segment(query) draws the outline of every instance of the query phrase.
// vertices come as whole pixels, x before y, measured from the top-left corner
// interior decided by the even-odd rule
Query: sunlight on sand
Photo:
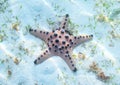
[[[81,3],[79,4],[77,1],[74,0],[71,0],[72,3],[75,4],[78,8],[81,8],[81,9],[79,9],[80,10],[80,14],[85,15],[90,17],[92,17],[93,15],[92,13],[89,13],[88,11],[86,11],[86,9],[84,7],[85,7],[84,4],[81,4]],[[83,10],[85,10],[83,11]],[[82,5],[82,6],[81,6]]]
[[[58,66],[55,60],[51,58],[49,60],[52,62],[57,69],[57,71],[61,77],[63,76],[61,71]]]
[[[54,10],[55,9],[51,6],[52,5],[45,0],[42,0],[47,7],[52,10],[54,15],[57,14]]]
[[[101,51],[102,52],[103,52],[106,58],[111,60],[114,64],[117,64],[117,62],[113,55],[101,44],[95,41],[93,41],[93,44],[96,44],[99,48]]]
[[[0,49],[7,55],[11,58],[13,59],[16,58],[15,55],[14,55],[10,52],[9,52],[4,44],[0,44]]]

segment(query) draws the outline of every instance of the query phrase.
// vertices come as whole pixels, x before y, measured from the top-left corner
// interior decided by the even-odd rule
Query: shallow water
[[[120,85],[120,80],[119,82],[120,74],[120,56],[119,58],[120,50],[119,52],[120,46],[120,12],[119,8],[120,2],[119,0],[28,0],[0,0],[0,85]],[[28,30],[31,26],[34,29],[39,29],[43,30],[50,31],[57,28],[59,23],[62,19],[65,14],[70,14],[70,21],[71,21],[69,30],[71,31],[73,35],[86,34],[93,34],[94,37],[92,41],[80,45],[74,49],[73,54],[78,70],[76,73],[72,72],[64,61],[60,57],[56,56],[49,59],[43,63],[35,66],[33,62],[39,54],[41,54],[45,48],[47,48],[46,44],[41,40],[31,35]],[[99,78],[98,77],[99,72],[94,72],[95,69],[89,68],[93,62],[97,63],[97,67],[101,69],[105,76],[109,76],[109,79]],[[83,53],[86,59],[82,59],[78,57],[79,52]]]

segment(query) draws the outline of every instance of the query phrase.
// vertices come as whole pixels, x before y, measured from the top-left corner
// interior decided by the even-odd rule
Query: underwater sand
[[[120,85],[120,41],[120,0],[28,0],[0,0],[0,85]],[[43,30],[50,31],[57,28],[59,23],[62,19],[65,14],[69,14],[71,23],[69,28],[73,35],[86,34],[93,34],[94,36],[93,40],[89,42],[80,45],[74,49],[73,53],[73,57],[75,60],[78,70],[76,73],[72,72],[64,61],[60,57],[56,56],[50,58],[41,64],[37,65],[34,65],[34,61],[37,57],[39,55],[47,48],[46,44],[41,40],[33,36],[29,32],[29,28],[31,27],[34,29],[39,29]],[[99,72],[96,72],[96,69],[90,67],[94,61],[97,65],[97,68],[101,69],[105,76],[109,76],[109,78],[105,79],[98,76]],[[80,52],[84,54],[84,58],[80,58],[79,55]]]

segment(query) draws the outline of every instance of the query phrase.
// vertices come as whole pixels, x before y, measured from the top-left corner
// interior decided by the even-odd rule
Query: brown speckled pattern
[[[82,43],[92,39],[93,35],[85,35],[75,36],[71,35],[66,31],[68,26],[68,20],[69,16],[67,13],[61,23],[60,27],[54,31],[50,32],[49,32],[38,30],[31,29],[29,30],[31,34],[32,34],[41,39],[45,41],[48,47],[49,48],[34,61],[35,64],[39,64],[46,60],[47,59],[53,56],[59,56],[65,61],[72,71],[76,72],[77,70],[77,68],[76,68],[74,60],[72,58],[71,53],[72,55],[72,50],[77,46]]]

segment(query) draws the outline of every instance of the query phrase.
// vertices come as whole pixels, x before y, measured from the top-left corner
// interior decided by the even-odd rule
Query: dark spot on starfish
[[[42,33],[42,31],[39,32]]]
[[[55,48],[58,48],[57,44],[56,46],[55,44]]]
[[[50,34],[48,33],[50,32],[46,32],[46,35]]]
[[[65,46],[65,49],[67,49],[67,46]]]
[[[82,37],[85,38],[85,36]]]
[[[61,49],[64,49],[64,46],[62,46]]]
[[[58,49],[61,50],[61,48]]]
[[[67,55],[64,56],[67,57]]]
[[[40,56],[43,57],[43,55]]]
[[[75,45],[77,44],[75,43],[74,43]]]
[[[54,36],[57,37],[57,34],[55,32]]]
[[[85,37],[88,38],[88,36]]]
[[[57,50],[53,50],[56,52],[57,52]]]
[[[54,44],[51,45],[54,46]]]
[[[76,39],[76,36],[73,38]]]
[[[35,59],[34,64],[37,64],[37,60],[36,61]]]
[[[78,38],[79,40],[79,37]]]
[[[69,17],[69,14],[66,14],[66,17]]]
[[[70,38],[68,37],[70,36],[65,36],[66,39]]]
[[[93,35],[89,35],[92,37],[93,37]]]
[[[73,71],[74,72],[78,71],[77,70],[76,66]]]
[[[50,50],[51,50],[50,46],[49,49]]]
[[[71,57],[68,58],[71,60]]]
[[[65,44],[67,42],[63,41],[62,40],[62,44]]]
[[[69,44],[66,45],[69,46]]]
[[[70,43],[73,44],[73,42]]]
[[[50,40],[48,37],[48,42]]]
[[[35,33],[37,30],[34,30]]]
[[[51,39],[51,44],[53,42]]]
[[[62,29],[61,34],[64,34],[64,31]]]
[[[50,35],[50,38],[52,38],[52,35]]]
[[[58,37],[61,38],[61,36]]]
[[[67,21],[67,19],[64,20]]]
[[[34,30],[30,28],[29,31],[33,31]]]
[[[54,41],[57,43],[59,43],[59,40],[57,39]]]
[[[64,26],[66,23],[67,22],[64,22]]]
[[[48,53],[48,50],[46,50],[46,53]]]
[[[40,60],[40,57],[38,57],[38,60]]]
[[[73,61],[70,62],[73,63]]]
[[[56,32],[54,30],[51,32]]]
[[[67,54],[70,52],[66,51]]]
[[[64,29],[65,27],[66,26],[61,27]]]
[[[73,39],[68,40],[71,42],[72,40]]]
[[[44,34],[46,33],[44,32],[43,32]]]
[[[80,38],[82,37],[81,35]]]
[[[74,64],[71,65],[74,66]]]
[[[45,51],[44,54],[45,55],[46,55]]]

